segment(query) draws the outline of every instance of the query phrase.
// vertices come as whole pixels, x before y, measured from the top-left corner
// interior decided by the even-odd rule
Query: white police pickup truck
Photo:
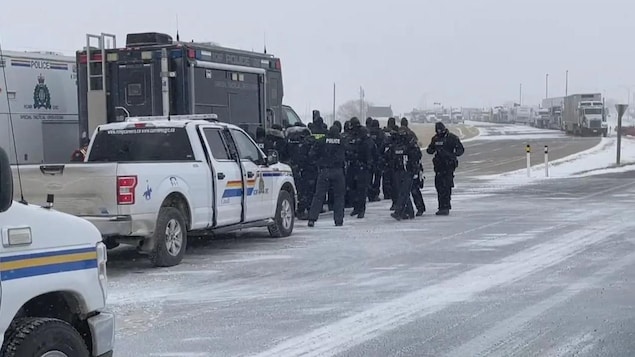
[[[106,303],[107,287],[106,260],[106,248],[97,229],[85,220],[50,209],[13,201],[13,187],[11,169],[5,151],[0,148],[0,236],[2,241],[0,252],[0,356],[8,357],[72,356],[77,357],[100,356],[112,356],[115,332],[114,315],[103,310]]]
[[[226,232],[253,227],[267,227],[272,237],[288,237],[293,231],[296,190],[290,166],[278,163],[275,155],[267,157],[250,137],[238,127],[218,122],[215,115],[198,114],[166,117],[143,117],[129,118],[124,122],[106,124],[98,127],[92,137],[85,162],[65,165],[40,165],[20,166],[24,191],[29,201],[43,202],[48,195],[53,195],[56,209],[84,218],[99,229],[109,249],[121,243],[138,244],[139,250],[148,253],[154,266],[174,266],[181,262],[186,249],[188,233]]]

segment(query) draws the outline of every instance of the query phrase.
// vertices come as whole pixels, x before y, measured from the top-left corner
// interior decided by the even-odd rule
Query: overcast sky
[[[635,95],[635,20],[635,1],[629,0],[367,0],[332,0],[310,1],[297,0],[185,1],[143,0],[127,1],[31,0],[4,4],[0,13],[0,39],[5,50],[55,50],[70,54],[85,45],[85,33],[115,32],[121,45],[125,43],[125,33],[152,31],[175,34],[178,13],[181,40],[213,41],[225,46],[262,51],[265,37],[268,51],[282,59],[286,102],[303,114],[316,107],[325,112],[331,112],[333,82],[337,83],[337,102],[358,98],[359,87],[363,86],[368,100],[381,105],[391,105],[398,113],[438,101],[447,106],[494,106],[519,98],[519,83],[523,84],[523,104],[537,104],[545,95],[545,74],[549,73],[549,95],[564,95],[565,71],[569,69],[569,93],[586,91],[603,92],[608,96],[627,101],[628,85]]]

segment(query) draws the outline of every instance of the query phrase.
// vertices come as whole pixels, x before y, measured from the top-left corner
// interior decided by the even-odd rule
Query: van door
[[[155,94],[153,77],[154,69],[152,63],[132,62],[134,63],[125,63],[118,66],[117,101],[115,105],[126,108],[129,112],[131,116],[149,116],[162,114],[158,107],[162,103],[155,103],[153,95]]]
[[[264,207],[264,196],[273,188],[266,184],[263,174],[264,155],[258,148],[254,141],[244,132],[236,129],[231,130],[232,137],[236,145],[240,157],[243,170],[243,178],[246,186],[245,205],[245,221],[248,222],[269,218],[272,212]]]
[[[212,173],[213,180],[212,189],[214,193],[214,200],[211,221],[215,223],[215,227],[223,226],[240,223],[242,221],[243,209],[243,183],[241,171],[237,158],[233,158],[228,144],[220,128],[212,127],[201,127],[202,132],[208,154],[210,158],[210,169]]]

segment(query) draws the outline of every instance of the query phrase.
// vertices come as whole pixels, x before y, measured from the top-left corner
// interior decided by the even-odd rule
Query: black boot
[[[418,217],[422,216],[424,214],[425,210],[426,209],[420,209],[422,210],[417,210],[416,215]]]
[[[440,216],[448,216],[449,214],[449,210],[447,209],[441,209],[435,213],[437,214],[435,215]]]
[[[365,211],[361,211],[363,212],[360,212],[357,216],[358,219],[363,219],[365,216]]]
[[[391,217],[398,221],[402,221],[400,220],[402,219],[400,215],[394,212],[392,214],[391,212]]]
[[[308,227],[314,227],[315,223],[315,221],[309,220],[308,223]]]

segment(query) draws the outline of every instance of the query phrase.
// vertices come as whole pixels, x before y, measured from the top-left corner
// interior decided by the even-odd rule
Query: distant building
[[[366,116],[368,117],[372,117],[374,119],[386,119],[394,116],[393,110],[392,110],[391,106],[369,106],[367,110]]]

